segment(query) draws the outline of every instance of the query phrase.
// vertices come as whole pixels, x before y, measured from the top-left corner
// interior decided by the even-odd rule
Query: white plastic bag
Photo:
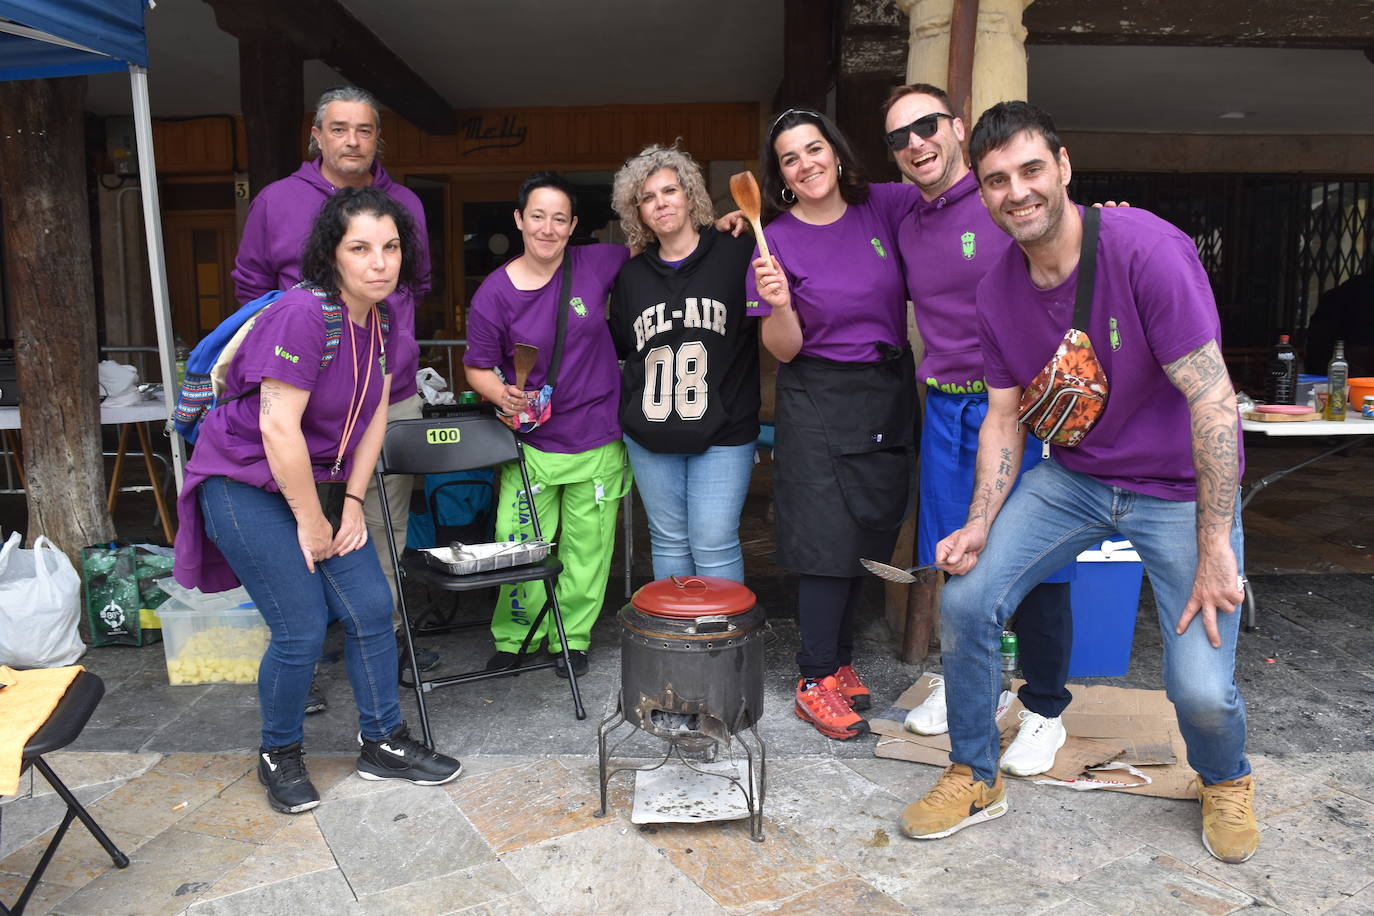
[[[79,635],[80,603],[80,577],[70,560],[45,537],[39,537],[31,550],[21,549],[22,536],[14,531],[0,550],[0,663],[17,668],[55,667],[73,664],[87,650]]]

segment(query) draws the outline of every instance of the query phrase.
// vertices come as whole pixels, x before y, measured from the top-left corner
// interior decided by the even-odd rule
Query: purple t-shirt
[[[898,231],[898,246],[904,264],[908,293],[913,303],[915,319],[925,348],[917,373],[920,381],[947,394],[985,393],[983,360],[975,317],[976,288],[988,271],[1015,243],[992,221],[977,192],[977,183],[971,171],[933,201],[920,200],[912,217],[903,221]]]
[[[802,355],[844,362],[871,362],[879,359],[878,342],[900,348],[907,346],[906,313],[906,290],[897,244],[898,229],[920,196],[915,185],[872,184],[867,202],[850,205],[839,219],[827,225],[809,225],[788,212],[781,214],[764,229],[771,251],[786,273],[796,314],[803,331]],[[771,307],[759,297],[752,268],[747,271],[745,297],[749,317],[771,315]]]
[[[229,397],[271,378],[311,392],[300,422],[317,481],[329,479],[355,392],[367,387],[358,418],[345,448],[345,458],[338,479],[347,480],[353,454],[380,402],[386,356],[373,350],[371,327],[361,328],[345,317],[338,349],[327,367],[320,370],[326,332],[321,302],[311,291],[292,289],[261,313],[227,368],[226,393]],[[180,527],[176,539],[175,577],[181,584],[215,592],[234,587],[239,582],[216,547],[205,536],[196,493],[201,482],[212,476],[222,476],[272,492],[279,491],[267,461],[259,426],[260,394],[256,392],[211,409],[202,423],[177,506]]]
[[[1087,332],[1110,385],[1107,408],[1095,427],[1077,448],[1052,447],[1053,457],[1066,469],[1093,477],[1104,483],[1172,501],[1196,499],[1189,409],[1184,395],[1172,384],[1161,368],[1212,340],[1220,344],[1219,322],[1211,287],[1192,240],[1174,226],[1140,208],[1102,210],[1094,297]],[[977,291],[978,321],[988,384],[994,388],[1025,387],[1052,357],[1072,318],[1078,270],[1053,289],[1039,290],[1031,282],[1024,254],[1014,245],[984,278]]]
[[[338,190],[321,174],[319,159],[303,163],[294,174],[267,185],[251,202],[232,276],[239,302],[247,302],[273,289],[287,290],[301,281],[300,262],[303,248],[323,203]],[[390,400],[394,403],[416,394],[415,376],[419,365],[419,348],[414,336],[416,303],[423,300],[431,289],[431,267],[425,214],[419,198],[410,189],[394,182],[378,162],[372,163],[372,184],[405,207],[414,221],[416,251],[415,290],[400,288],[388,300],[392,333],[389,352],[393,371],[393,387]]]
[[[514,353],[517,342],[537,347],[540,353],[525,386],[536,391],[545,381],[555,341],[558,300],[567,261],[573,261],[572,306],[568,314],[562,358],[553,396],[551,420],[524,437],[525,442],[543,451],[572,455],[598,447],[621,437],[618,419],[620,374],[612,339],[605,319],[607,298],[615,277],[630,255],[624,246],[598,244],[567,248],[563,267],[539,290],[518,290],[503,267],[490,274],[473,295],[468,316],[468,345],[462,362],[477,369],[499,367],[511,385],[515,382]]]

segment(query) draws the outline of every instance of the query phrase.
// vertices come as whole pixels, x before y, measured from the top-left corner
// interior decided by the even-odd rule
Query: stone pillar
[[[1025,46],[1026,30],[1022,22],[1022,13],[1032,0],[980,0],[973,77],[973,96],[969,129],[981,113],[999,101],[1028,98],[1028,85]],[[896,0],[898,6],[910,19],[910,37],[906,77],[908,82],[926,82],[945,88],[948,81],[949,34],[954,0]]]
[[[968,111],[958,112],[970,130],[980,114],[999,101],[1026,98],[1028,81],[1022,13],[1032,0],[979,0],[972,72],[972,98]],[[896,0],[898,8],[909,17],[910,33],[906,75],[907,83],[924,82],[950,90],[950,32],[956,0]],[[885,582],[885,617],[898,640],[898,656],[907,663],[922,663],[927,656],[932,638],[938,636],[939,593],[943,578],[937,571],[920,573],[915,584],[906,587]],[[916,562],[914,522],[909,521],[902,531],[892,559],[895,566],[910,566]],[[913,325],[909,330],[914,349],[920,352],[920,339]]]

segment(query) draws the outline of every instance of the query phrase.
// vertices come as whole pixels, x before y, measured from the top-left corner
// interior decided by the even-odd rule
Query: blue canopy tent
[[[111,72],[128,68],[131,83],[141,190],[162,374],[164,380],[176,379],[169,305],[147,85],[148,58],[144,20],[145,8],[152,8],[155,0],[0,0],[0,79],[5,81]],[[178,490],[181,486],[185,452],[179,437],[172,436],[173,460]],[[164,384],[164,394],[169,415],[175,403],[176,393],[172,384]]]

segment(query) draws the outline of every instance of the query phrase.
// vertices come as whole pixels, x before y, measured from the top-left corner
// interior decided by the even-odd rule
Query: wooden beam
[[[1150,0],[1149,4],[1130,0],[1036,0],[1025,9],[1023,21],[1028,31],[1027,44],[1290,47],[1362,50],[1370,46],[1374,30],[1374,6],[1342,0],[1220,0],[1206,4],[1191,0]]]
[[[339,73],[345,80],[372,93],[384,105],[429,134],[452,135],[459,126],[450,103],[337,0],[205,0],[214,10],[219,28],[243,40],[244,36],[273,31],[296,48],[302,59],[319,59]]]
[[[824,112],[828,93],[836,82],[837,8],[836,0],[792,0],[784,5],[783,45],[784,49],[783,76],[773,101],[775,112],[792,107],[804,107]]]
[[[103,466],[98,394],[95,301],[83,142],[82,114],[86,77],[0,82],[0,198],[4,199],[5,273],[12,311],[21,412],[29,539],[45,535],[78,563],[81,547],[111,539],[115,532],[102,492]]]
[[[979,0],[954,0],[951,21],[946,90],[954,113],[967,124],[972,124],[972,79],[979,7]]]
[[[239,36],[240,96],[247,142],[250,195],[254,195],[268,184],[290,174],[298,167],[302,156],[303,60],[296,46],[275,33],[260,32]]]

